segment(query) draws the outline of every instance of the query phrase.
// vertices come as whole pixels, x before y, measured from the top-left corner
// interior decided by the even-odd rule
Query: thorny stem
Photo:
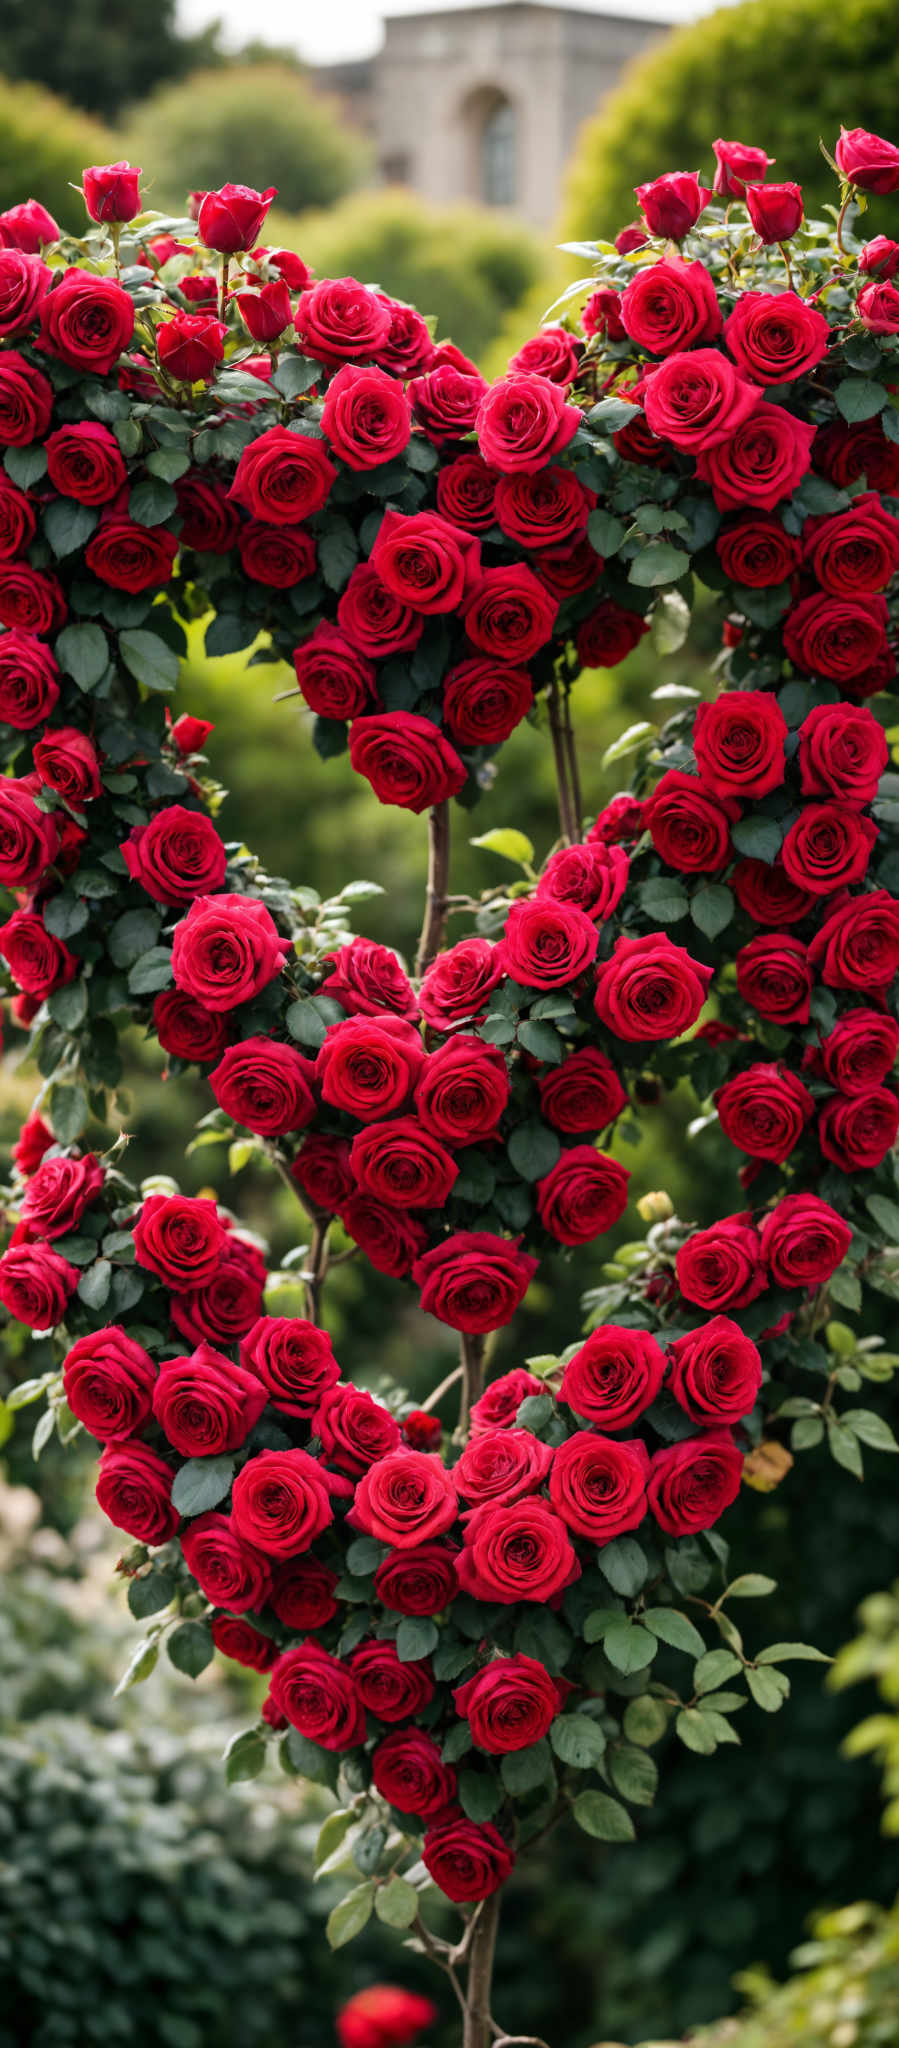
[[[442,940],[448,908],[448,888],[450,849],[450,822],[448,802],[445,801],[429,810],[429,853],[425,912],[416,959],[416,975],[420,978],[436,956]]]
[[[571,783],[571,770],[564,715],[558,680],[554,676],[548,690],[548,715],[554,755],[561,836],[566,845],[575,842],[579,834],[579,819]]]

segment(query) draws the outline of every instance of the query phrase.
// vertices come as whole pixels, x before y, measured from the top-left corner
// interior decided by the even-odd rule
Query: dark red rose
[[[413,1449],[429,1451],[439,1448],[443,1433],[443,1428],[439,1418],[423,1409],[414,1409],[407,1412],[402,1419],[402,1432],[404,1441]]]
[[[558,609],[558,602],[525,565],[492,568],[484,574],[464,615],[465,629],[471,642],[488,656],[515,664],[527,663],[550,638]]]
[[[0,884],[9,887],[35,885],[56,858],[59,847],[58,830],[52,818],[38,808],[31,791],[30,778],[8,778],[0,780]]]
[[[293,659],[300,690],[306,702],[314,712],[327,718],[350,719],[376,702],[376,672],[372,663],[338,630],[326,621],[321,621],[307,640],[294,651]]]
[[[597,288],[589,297],[582,310],[580,323],[584,333],[590,338],[601,336],[612,342],[626,339],[626,332],[621,319],[621,294],[611,288]]]
[[[349,642],[372,660],[381,660],[392,654],[412,651],[424,630],[424,618],[399,600],[388,590],[369,562],[356,565],[339,600],[337,610],[338,625]]]
[[[632,652],[649,628],[649,622],[639,614],[626,609],[611,599],[604,599],[578,628],[575,636],[578,658],[583,668],[610,667],[616,665]]]
[[[491,386],[485,394],[478,411],[476,427],[480,451],[486,461],[505,475],[538,470],[567,446],[581,423],[580,410],[566,402],[565,388],[544,375],[517,368]]]
[[[878,836],[878,828],[872,820],[847,810],[839,802],[807,803],[788,831],[781,850],[784,867],[791,880],[817,897],[830,894],[839,888],[863,880]]]
[[[99,223],[127,223],[142,211],[143,204],[138,186],[141,168],[129,165],[125,159],[112,164],[87,168],[82,172],[85,206],[91,219]]]
[[[782,408],[761,400],[729,438],[697,454],[697,475],[711,487],[715,502],[721,509],[744,509],[747,504],[771,511],[780,500],[790,496],[810,466],[814,428]]]
[[[459,610],[478,582],[480,571],[480,543],[474,535],[457,528],[437,514],[425,512],[408,515],[390,510],[384,514],[371,555],[371,564],[388,590],[405,606],[427,615]]]
[[[361,1643],[352,1653],[349,1663],[357,1693],[366,1709],[388,1724],[399,1722],[419,1713],[433,1698],[435,1687],[429,1664],[425,1661],[399,1661],[395,1642],[372,1640]]]
[[[509,361],[509,372],[520,371],[538,374],[562,386],[569,386],[577,372],[582,345],[564,326],[549,323],[523,344]]]
[[[477,1599],[509,1606],[525,1601],[547,1604],[581,1573],[565,1522],[541,1496],[532,1495],[506,1506],[488,1505],[475,1509],[466,1517],[464,1546],[456,1562],[460,1588]]]
[[[805,598],[787,615],[783,628],[784,648],[789,658],[801,671],[841,681],[849,681],[885,652],[887,612],[883,597],[852,601],[824,594]]]
[[[379,1015],[386,1010],[408,1020],[418,1016],[418,1002],[411,985],[396,955],[386,947],[368,939],[356,937],[337,952],[325,957],[332,970],[325,986],[328,996],[337,1000],[349,1014]]]
[[[892,1071],[899,1051],[899,1023],[880,1011],[860,1007],[849,1012],[839,1019],[820,1047],[820,1065],[833,1086],[843,1094],[853,1096],[867,1093],[881,1084]]]
[[[13,1318],[35,1331],[49,1330],[62,1321],[79,1279],[79,1270],[46,1245],[40,1243],[32,1245],[23,1243],[9,1247],[0,1259],[0,1301]]]
[[[289,940],[281,938],[266,906],[256,899],[237,895],[221,894],[196,900],[174,930],[172,965],[175,983],[211,1011],[219,1013],[248,1002],[280,972],[290,948]]]
[[[577,1414],[598,1425],[605,1432],[616,1432],[631,1427],[654,1401],[660,1391],[665,1373],[665,1354],[649,1332],[609,1324],[594,1331],[565,1367],[558,1398],[568,1403]]]
[[[835,1096],[826,1103],[820,1112],[818,1129],[821,1152],[847,1174],[876,1167],[894,1146],[899,1128],[899,1098],[889,1089],[880,1087],[863,1094],[856,1094],[846,1098]]]
[[[39,305],[42,343],[51,353],[77,368],[103,375],[110,371],[131,340],[134,332],[134,303],[129,294],[113,279],[72,266],[61,273],[56,273],[53,287]]]
[[[110,1522],[141,1542],[157,1545],[167,1542],[176,1533],[180,1518],[171,1501],[173,1470],[158,1455],[140,1442],[108,1444],[100,1457],[95,1498]]]
[[[628,857],[619,846],[609,846],[597,840],[591,843],[563,847],[551,856],[537,886],[536,901],[570,902],[583,911],[595,923],[604,922],[616,907],[626,887],[629,865]]]
[[[361,1248],[368,1260],[377,1270],[395,1277],[407,1275],[427,1244],[427,1235],[422,1225],[392,1204],[388,1205],[360,1188],[341,1204],[340,1219],[347,1232]]]
[[[433,1737],[422,1730],[410,1728],[395,1732],[379,1742],[372,1755],[372,1781],[377,1792],[397,1811],[427,1819],[444,1809],[455,1797],[456,1775],[452,1767],[443,1762],[440,1750]]]
[[[728,1430],[721,1428],[664,1447],[653,1456],[647,1491],[651,1510],[660,1528],[668,1534],[675,1536],[690,1534],[712,1527],[738,1494],[742,1476],[743,1458]]]
[[[489,467],[476,451],[466,451],[438,471],[436,487],[437,508],[446,520],[474,534],[485,533],[495,522],[495,495],[498,478],[497,472]]]
[[[156,328],[155,337],[159,362],[167,375],[177,381],[187,383],[210,382],[223,358],[227,327],[212,314],[175,312],[171,318]]]
[[[48,477],[58,491],[86,505],[104,504],[114,497],[127,481],[126,467],[117,442],[108,428],[96,422],[82,422],[75,425],[62,427],[49,436],[46,444]]]
[[[703,702],[696,709],[693,742],[701,783],[720,797],[760,797],[783,784],[786,768],[784,748],[788,733],[787,723],[774,697],[766,692],[749,690],[727,692],[711,703]],[[670,779],[665,776],[658,790]]]
[[[835,910],[817,930],[809,945],[809,965],[819,970],[821,979],[827,986],[860,990],[867,994],[887,989],[899,969],[899,904],[886,890],[876,890],[867,895],[848,901]]]
[[[808,373],[826,355],[831,329],[825,315],[790,290],[774,293],[747,291],[740,296],[724,327],[725,343],[744,375],[760,386],[771,386],[793,380]]]
[[[695,1232],[676,1254],[677,1285],[685,1299],[714,1313],[726,1308],[747,1306],[766,1286],[759,1235],[744,1216],[738,1215],[723,1219],[706,1230]]]
[[[612,439],[616,451],[621,458],[629,463],[661,469],[670,468],[673,460],[672,450],[654,435],[646,422],[645,415],[635,396],[630,395],[623,401],[632,404],[632,417],[625,425],[614,432]]]
[[[208,1079],[216,1101],[226,1114],[250,1130],[264,1136],[274,1136],[305,1128],[315,1115],[316,1103],[312,1089],[314,1064],[292,1046],[261,1035],[250,1037],[228,1047]]]
[[[509,1099],[510,1083],[505,1061],[501,1050],[468,1033],[458,1035],[428,1055],[415,1088],[415,1106],[423,1127],[436,1138],[457,1147],[494,1137]]]
[[[78,1338],[68,1351],[63,1368],[64,1393],[70,1410],[91,1434],[103,1442],[111,1440],[118,1442],[140,1430],[152,1413],[152,1398],[157,1369],[149,1354],[119,1324]]]
[[[32,1114],[20,1128],[18,1137],[11,1149],[12,1157],[19,1173],[26,1178],[35,1171],[47,1151],[55,1142],[54,1133],[43,1121],[39,1115]]]
[[[665,934],[652,934],[642,939],[618,938],[611,957],[597,970],[595,1005],[600,1020],[618,1037],[628,1041],[653,1040],[678,1037],[698,1020],[714,970],[693,960],[685,948],[675,945]]]
[[[471,1413],[471,1434],[473,1438],[498,1428],[510,1428],[515,1424],[518,1410],[523,1400],[533,1394],[539,1394],[545,1391],[543,1383],[523,1368],[515,1368],[491,1383],[486,1390],[473,1405]]]
[[[226,1242],[226,1248],[213,1279],[198,1287],[189,1288],[172,1296],[170,1305],[173,1327],[194,1344],[234,1345],[253,1325],[261,1312],[266,1271],[264,1258],[254,1245],[229,1232]]]
[[[137,1220],[132,1229],[137,1263],[155,1273],[169,1287],[176,1290],[202,1285],[214,1279],[228,1236],[218,1218],[216,1202],[213,1198],[151,1195],[144,1199]]]
[[[209,735],[215,730],[214,724],[209,721],[195,717],[189,714],[183,714],[171,725],[171,739],[180,753],[186,757],[200,751]]]
[[[747,183],[745,201],[752,225],[763,244],[782,243],[790,239],[797,231],[803,219],[802,187],[792,181],[765,185]]]
[[[797,923],[811,911],[815,900],[809,891],[799,888],[787,875],[780,861],[769,864],[753,858],[743,858],[734,868],[731,880],[734,891],[741,906],[756,923],[776,925]]]
[[[572,1053],[557,1066],[541,1077],[538,1083],[542,1116],[554,1129],[571,1134],[602,1131],[627,1106],[628,1098],[610,1061],[598,1048],[585,1047]]]
[[[899,243],[894,242],[884,235],[877,235],[862,246],[857,259],[857,265],[860,273],[888,279],[893,277],[899,269]],[[0,216],[0,226],[4,217]]]
[[[379,802],[409,809],[418,814],[459,793],[468,776],[463,760],[429,718],[401,711],[357,717],[350,728],[349,751],[352,768],[369,782]]]
[[[668,1353],[671,1390],[677,1402],[701,1428],[713,1428],[738,1421],[752,1410],[761,1385],[762,1361],[756,1346],[745,1336],[738,1323],[720,1315],[671,1343]]]
[[[807,1023],[813,978],[809,952],[802,942],[788,934],[774,933],[761,935],[740,948],[736,956],[737,990],[742,999],[764,1017],[781,1024]]]
[[[758,404],[758,391],[740,377],[724,355],[717,349],[696,349],[674,352],[645,379],[642,397],[647,424],[654,434],[688,454],[710,449],[729,437]]]
[[[169,581],[178,549],[178,537],[162,526],[150,528],[136,523],[125,515],[110,513],[105,516],[84,550],[86,564],[100,580],[117,589],[135,593]]]
[[[49,648],[32,634],[15,627],[0,636],[0,721],[19,731],[32,730],[50,716],[59,698],[59,668]]]
[[[252,580],[271,588],[288,589],[312,576],[316,567],[316,548],[312,537],[305,531],[289,527],[277,528],[260,521],[252,520],[240,527],[237,537],[241,564],[246,574]]]
[[[629,1171],[590,1145],[579,1145],[563,1151],[555,1166],[536,1185],[538,1212],[544,1228],[561,1243],[573,1245],[590,1242],[610,1229],[627,1208]]]
[[[767,156],[764,148],[719,138],[713,143],[716,165],[712,190],[719,195],[741,200],[744,196],[746,184],[764,182],[769,166],[776,160]]]
[[[398,1447],[401,1439],[399,1425],[391,1412],[362,1388],[337,1384],[325,1393],[312,1421],[312,1433],[321,1439],[323,1457],[340,1471],[357,1478],[376,1461]]]
[[[662,777],[651,797],[644,803],[644,817],[656,850],[667,865],[679,871],[690,872],[719,869],[726,864],[730,854],[730,826],[740,815],[739,805],[729,796],[715,797],[706,793],[701,778],[670,769]]]
[[[53,390],[49,380],[17,351],[7,350],[0,357],[0,445],[23,446],[45,436],[51,418],[53,403]]]
[[[264,431],[241,455],[229,496],[245,507],[252,517],[274,525],[298,525],[325,505],[337,473],[328,456],[324,441],[306,433],[296,433],[277,425]]]
[[[371,359],[388,341],[392,323],[391,311],[381,296],[352,277],[334,280],[325,279],[305,290],[300,297],[294,322],[302,345],[307,354],[327,364],[346,361],[358,357]]]
[[[455,1903],[482,1900],[498,1890],[510,1875],[515,1863],[514,1853],[508,1848],[498,1830],[490,1824],[480,1825],[461,1817],[429,1828],[425,1836],[422,1859],[435,1884]]]
[[[603,558],[596,553],[588,539],[583,537],[575,543],[560,548],[542,549],[532,557],[532,567],[542,583],[560,601],[566,597],[583,593],[595,584],[603,568]]]
[[[378,344],[375,357],[379,365],[400,377],[410,377],[414,372],[427,369],[434,355],[434,344],[425,319],[415,308],[378,290],[376,296],[389,314],[390,326],[386,339]]]
[[[264,345],[275,341],[292,324],[293,312],[288,285],[282,277],[260,284],[257,289],[235,293],[231,296],[252,339]]]
[[[462,370],[451,363],[434,360],[425,375],[414,378],[408,387],[416,419],[429,439],[439,445],[448,440],[457,440],[474,429],[482,401],[488,389],[486,381],[479,372]]]
[[[259,1451],[237,1474],[232,1489],[232,1516],[235,1529],[242,1539],[272,1558],[289,1557],[306,1550],[334,1517],[327,1480],[321,1464],[301,1449]]]
[[[278,1565],[273,1574],[268,1603],[278,1618],[289,1628],[299,1630],[317,1630],[337,1613],[338,1605],[333,1592],[338,1582],[337,1574],[314,1557],[306,1555]]]
[[[438,1456],[399,1447],[381,1459],[360,1478],[348,1519],[352,1527],[406,1554],[444,1534],[456,1519],[457,1505],[454,1481]]]
[[[893,496],[899,483],[899,446],[886,438],[879,416],[866,421],[850,424],[835,420],[818,429],[813,446],[814,468],[827,475],[840,490],[864,476],[868,489]]]
[[[0,471],[0,561],[10,560],[21,554],[27,549],[34,537],[36,528],[36,516],[30,496],[12,483],[4,474]]]
[[[411,403],[399,383],[384,370],[373,366],[362,367],[345,363],[328,387],[321,418],[322,430],[334,453],[355,471],[364,471],[388,462],[401,454],[409,442],[412,426]]]
[[[459,1170],[454,1158],[430,1131],[412,1115],[370,1124],[353,1139],[351,1159],[353,1170],[362,1189],[387,1205],[401,1208],[440,1208],[448,1200]]]
[[[731,1142],[755,1159],[768,1159],[778,1163],[787,1158],[797,1144],[814,1112],[814,1100],[802,1083],[785,1066],[760,1061],[726,1082],[714,1096],[722,1130]]]
[[[181,1547],[187,1568],[208,1599],[236,1613],[261,1610],[265,1605],[271,1582],[272,1563],[258,1549],[243,1540],[230,1518],[224,1513],[212,1511],[200,1516],[191,1523],[181,1538]]]
[[[222,1019],[212,1014],[193,998],[179,990],[168,990],[156,995],[153,1007],[154,1027],[160,1046],[173,1057],[205,1065],[219,1059],[226,1043],[226,1028]]]
[[[252,248],[258,237],[272,201],[278,194],[274,187],[262,193],[241,184],[226,183],[220,189],[207,192],[201,198],[197,215],[200,238],[206,247],[228,255]]]
[[[548,1475],[553,1456],[551,1448],[525,1429],[499,1428],[480,1432],[469,1441],[452,1473],[458,1492],[469,1505],[477,1507],[496,1500],[508,1502],[538,1491]]]
[[[453,1551],[436,1541],[417,1544],[411,1548],[392,1550],[377,1568],[375,1575],[375,1589],[378,1598],[387,1609],[404,1614],[429,1616],[441,1612],[456,1595],[458,1588]]]
[[[313,1132],[306,1135],[302,1148],[290,1167],[291,1176],[303,1189],[315,1207],[333,1214],[340,1210],[355,1188],[355,1180],[350,1167],[350,1141]]]
[[[524,548],[533,549],[571,544],[585,533],[589,514],[596,496],[585,488],[571,470],[550,464],[538,472],[517,474],[502,477],[496,487],[496,518],[506,536]]]
[[[885,589],[899,569],[899,521],[886,511],[877,491],[859,493],[847,511],[805,521],[803,543],[806,563],[820,585],[831,594],[849,599],[875,594]]]
[[[881,194],[889,194],[899,189],[899,149],[884,139],[862,128],[847,129],[841,126],[840,136],[835,147],[835,159],[839,170],[848,183],[863,191]]]
[[[29,199],[13,206],[0,214],[0,238],[3,246],[16,247],[28,253],[37,253],[43,246],[58,241],[60,233],[59,226],[51,214],[37,200]]]
[[[174,486],[182,521],[180,537],[181,545],[203,553],[228,554],[238,537],[239,520],[223,489],[201,470],[190,470],[177,480]]]
[[[180,279],[179,289],[189,303],[214,310],[218,300],[218,284],[213,272],[207,272],[188,274]],[[243,365],[245,372],[249,370],[249,365],[246,361]]]
[[[54,573],[35,570],[25,563],[6,562],[0,580],[0,624],[27,634],[48,634],[65,620],[67,608],[61,585]]]
[[[721,332],[722,320],[712,278],[703,263],[663,259],[638,271],[621,296],[621,322],[632,340],[652,354],[661,356],[712,340]]]
[[[134,827],[120,849],[129,873],[156,902],[182,905],[218,890],[225,878],[226,859],[224,845],[211,819],[201,812],[188,810],[182,804],[171,804],[157,812],[148,825]]]
[[[85,1210],[95,1202],[104,1189],[105,1173],[94,1155],[89,1153],[82,1156],[58,1156],[45,1158],[32,1177],[20,1206],[21,1220],[39,1237],[50,1240],[76,1230]]]
[[[540,1663],[522,1653],[511,1657],[493,1659],[453,1694],[457,1713],[468,1720],[475,1746],[489,1754],[502,1755],[525,1748],[545,1737],[565,1699],[558,1685]]]
[[[90,739],[74,726],[46,728],[42,738],[34,744],[32,754],[34,768],[44,785],[57,791],[77,808],[100,795],[102,787],[99,760]],[[0,640],[0,677],[2,677],[2,658],[4,643]]]
[[[550,1500],[568,1527],[602,1546],[639,1525],[647,1511],[646,1486],[650,1459],[641,1439],[618,1441],[587,1429],[567,1439],[555,1452],[549,1483]]]
[[[270,1695],[280,1713],[309,1740],[328,1750],[342,1752],[364,1741],[366,1733],[365,1711],[348,1666],[316,1644],[309,1642],[288,1650],[279,1658],[272,1671]]]
[[[486,1013],[490,994],[503,976],[497,947],[486,939],[473,937],[459,941],[437,957],[426,970],[419,996],[422,1016],[428,1025],[440,1031],[450,1031],[461,1025],[480,1022]]]
[[[651,235],[679,241],[693,228],[712,196],[712,191],[702,186],[696,174],[678,172],[665,174],[635,188],[635,193]]]
[[[798,1194],[783,1197],[763,1220],[761,1228],[761,1255],[768,1264],[772,1283],[777,1286],[810,1288],[820,1286],[830,1279],[846,1255],[852,1236],[850,1227],[829,1204],[812,1194]]]
[[[255,1376],[243,1370],[204,1342],[189,1356],[163,1359],[153,1390],[153,1412],[172,1448],[188,1458],[219,1454],[240,1449],[267,1404],[267,1392]]]
[[[214,1644],[221,1653],[248,1668],[261,1672],[271,1669],[279,1654],[276,1644],[247,1621],[224,1614],[217,1614],[212,1616],[211,1631]]]
[[[493,659],[475,658],[463,662],[448,672],[444,680],[443,715],[447,730],[454,742],[463,747],[494,745],[506,739],[533,706],[533,687],[529,671]]]
[[[426,1057],[419,1034],[410,1023],[389,1013],[379,1017],[353,1016],[329,1027],[315,1063],[315,1078],[325,1101],[365,1122],[406,1108]]]
[[[591,918],[570,902],[532,898],[518,899],[510,908],[498,952],[503,973],[530,988],[550,989],[563,987],[585,973],[595,958],[598,944],[598,932]]]
[[[637,838],[643,830],[643,804],[628,794],[620,794],[613,797],[600,813],[586,835],[588,842],[612,845]]]
[[[273,1406],[284,1413],[311,1418],[328,1390],[339,1382],[340,1371],[327,1333],[302,1318],[262,1316],[240,1342],[240,1359],[243,1367],[257,1376],[266,1388]]]
[[[721,530],[716,538],[715,547],[725,573],[732,581],[746,588],[768,588],[789,581],[803,559],[800,540],[786,532],[779,520],[761,513],[749,512],[732,521]]]

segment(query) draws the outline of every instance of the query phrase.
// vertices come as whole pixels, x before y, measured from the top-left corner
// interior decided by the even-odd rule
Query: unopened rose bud
[[[292,310],[288,285],[282,280],[267,282],[257,290],[243,291],[232,295],[250,335],[257,342],[267,344],[277,339],[292,322]]]
[[[619,254],[623,256],[645,246],[649,238],[641,224],[635,222],[629,224],[619,232],[615,239],[615,247]]]
[[[764,148],[718,138],[713,145],[716,163],[713,185],[714,194],[736,199],[743,198],[747,182],[763,183],[769,167],[776,159],[768,157]]]
[[[83,191],[88,214],[96,223],[111,224],[123,224],[133,220],[143,207],[138,187],[141,170],[123,160],[110,165],[87,168],[83,171]]]
[[[674,1214],[673,1202],[665,1191],[648,1192],[638,1199],[636,1206],[641,1219],[648,1224],[669,1220]]]
[[[439,1418],[422,1410],[415,1410],[406,1415],[402,1422],[403,1435],[410,1447],[416,1450],[428,1452],[434,1450],[439,1446],[442,1434],[442,1425]]]
[[[899,333],[899,292],[893,284],[884,281],[872,283],[863,289],[856,302],[856,312],[863,325],[870,333],[881,335]]]
[[[14,247],[27,254],[39,254],[43,246],[59,241],[60,229],[52,215],[37,200],[29,199],[0,213],[0,246]]]
[[[277,195],[277,188],[270,188],[264,193],[238,184],[226,184],[219,190],[206,193],[200,204],[197,218],[201,237],[206,247],[227,255],[250,249],[257,240],[272,201]]]
[[[776,185],[746,185],[745,201],[753,227],[764,244],[782,243],[790,239],[798,230],[803,218],[802,188],[796,183],[789,182]]]
[[[861,249],[858,259],[858,269],[864,274],[884,280],[892,278],[899,269],[899,244],[883,234],[875,237]]]
[[[695,224],[712,195],[711,189],[701,185],[697,175],[679,172],[664,175],[634,189],[651,234],[681,240]]]
[[[213,377],[216,365],[223,360],[226,326],[216,318],[205,314],[190,315],[177,312],[171,320],[158,328],[156,338],[160,366],[173,378],[186,383],[207,382]]]

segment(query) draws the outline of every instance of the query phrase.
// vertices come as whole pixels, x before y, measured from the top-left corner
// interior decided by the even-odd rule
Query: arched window
[[[488,110],[484,119],[481,138],[481,198],[489,206],[514,206],[517,198],[517,118],[513,105],[507,99],[497,99]]]

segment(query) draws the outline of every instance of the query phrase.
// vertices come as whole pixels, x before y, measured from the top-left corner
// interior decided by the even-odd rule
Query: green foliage
[[[833,200],[833,177],[819,151],[819,137],[832,152],[842,123],[892,136],[899,83],[899,58],[894,0],[849,0],[835,8],[825,0],[792,0],[787,8],[775,0],[747,0],[675,33],[630,65],[622,84],[583,131],[570,174],[565,224],[568,237],[611,236],[636,214],[634,186],[665,171],[702,167],[703,175],[713,170],[712,140],[718,136],[764,146],[777,161],[769,176],[801,182],[808,213]],[[876,225],[890,231],[882,203],[875,201]],[[801,78],[802,93],[793,93],[788,82]]]
[[[31,4],[9,6],[3,11],[3,68],[10,78],[39,82],[78,106],[110,120],[122,106],[152,90],[159,81],[214,57],[217,26],[188,39],[175,33],[176,0],[118,0],[111,9],[104,0],[31,0]],[[115,159],[115,150],[81,156],[75,175],[86,165]],[[52,207],[52,201],[46,186],[34,184],[28,190]]]
[[[120,149],[116,138],[93,119],[69,106],[41,86],[0,79],[0,211],[30,197],[38,197],[62,227],[80,231],[84,216],[83,202],[78,192],[71,189],[72,183],[79,183],[85,166],[115,160]],[[5,39],[9,24],[4,24],[3,64],[10,68]]]
[[[743,1973],[738,1988],[753,2001],[751,2011],[695,2037],[695,2048],[775,2048],[833,2048],[833,2043],[851,2042],[851,2048],[886,2048],[899,2037],[899,1905],[887,1913],[863,1902],[816,1916],[812,1924],[812,1939],[805,1941],[793,1957],[798,1973],[782,1986],[774,1986],[762,1969]]]
[[[363,177],[367,163],[365,144],[342,122],[335,108],[310,88],[300,72],[284,64],[238,65],[197,73],[167,87],[136,109],[124,140],[132,161],[142,164],[153,204],[181,209],[188,191],[219,187],[228,180],[260,189],[276,186],[282,207],[292,211],[331,205]],[[267,227],[265,242],[275,239]]]

